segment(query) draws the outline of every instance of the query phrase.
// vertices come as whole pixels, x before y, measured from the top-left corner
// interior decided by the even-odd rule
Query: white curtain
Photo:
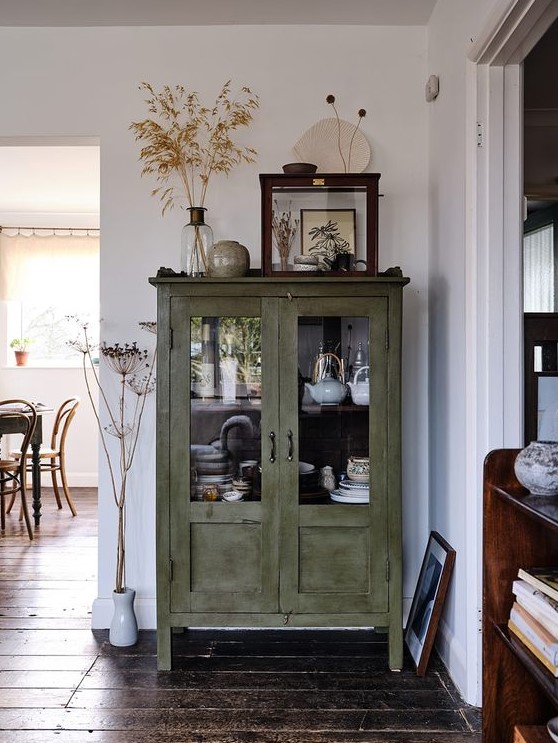
[[[524,238],[524,312],[555,312],[554,279],[554,259],[553,236],[553,226],[549,225],[529,233]]]
[[[41,296],[49,296],[77,306],[84,291],[89,297],[93,294],[97,299],[99,294],[99,236],[69,234],[65,235],[56,234],[42,235],[36,234],[12,236],[0,233],[0,299],[21,301],[31,299]],[[93,274],[83,272],[86,266],[96,269]],[[54,294],[58,291],[63,293],[63,298]]]
[[[9,337],[19,335],[34,338],[33,354],[46,357],[67,355],[66,341],[70,330],[65,316],[74,315],[93,324],[98,324],[99,306],[99,235],[61,233],[51,231],[34,231],[26,235],[21,229],[15,236],[0,232],[0,299],[17,308],[18,319],[17,328],[13,324],[6,331]]]

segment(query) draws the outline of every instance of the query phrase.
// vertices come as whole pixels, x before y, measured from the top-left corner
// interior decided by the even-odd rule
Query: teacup
[[[256,460],[244,460],[239,463],[239,472],[241,478],[253,479],[257,462]]]

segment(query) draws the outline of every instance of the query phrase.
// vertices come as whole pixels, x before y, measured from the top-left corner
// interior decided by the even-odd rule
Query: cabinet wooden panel
[[[494,450],[486,457],[484,471],[483,565],[484,569],[483,592],[483,743],[511,743],[514,739],[514,726],[541,726],[558,713],[558,691],[556,680],[507,630],[507,623],[513,602],[512,584],[520,567],[558,565],[558,522],[556,518],[557,499],[530,495],[516,480],[513,467],[519,449]]]
[[[389,667],[401,668],[403,656],[401,590],[401,448],[400,419],[402,290],[408,279],[394,276],[357,278],[196,279],[165,277],[151,279],[158,292],[157,445],[157,560],[158,662],[161,670],[172,667],[172,629],[194,626],[274,627],[373,626],[389,630]],[[340,383],[348,373],[357,335],[369,354],[369,405],[355,405],[344,386],[345,400],[315,402],[314,358],[329,359],[328,344],[334,345],[339,366],[330,377]],[[369,500],[360,500],[345,489],[337,501],[318,481],[320,469],[328,464],[340,478],[350,456],[370,457]],[[234,487],[246,487],[242,501],[227,502]],[[245,466],[250,478],[238,480]]]

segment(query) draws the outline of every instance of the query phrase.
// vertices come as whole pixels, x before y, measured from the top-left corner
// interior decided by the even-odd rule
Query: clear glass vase
[[[208,252],[213,244],[213,233],[211,227],[205,223],[204,217],[205,207],[189,207],[190,221],[183,227],[181,239],[181,270],[189,276],[198,277],[208,275]]]

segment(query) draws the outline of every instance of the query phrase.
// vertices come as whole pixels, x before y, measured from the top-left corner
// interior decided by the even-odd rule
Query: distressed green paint
[[[389,667],[401,668],[403,657],[401,579],[401,333],[402,289],[408,280],[391,277],[342,279],[318,277],[217,280],[152,279],[158,290],[157,545],[158,662],[161,669],[171,668],[171,629],[193,625],[252,627],[373,626],[386,628],[389,633]],[[368,318],[370,354],[375,364],[370,386],[369,451],[373,463],[370,505],[298,504],[298,410],[297,367],[298,319],[303,316],[356,316]],[[261,429],[262,501],[235,504],[191,502],[189,488],[190,381],[189,377],[190,323],[192,316],[260,316],[262,332],[262,402]],[[293,461],[288,461],[288,431],[293,432]],[[275,462],[269,462],[271,432],[275,435]]]

